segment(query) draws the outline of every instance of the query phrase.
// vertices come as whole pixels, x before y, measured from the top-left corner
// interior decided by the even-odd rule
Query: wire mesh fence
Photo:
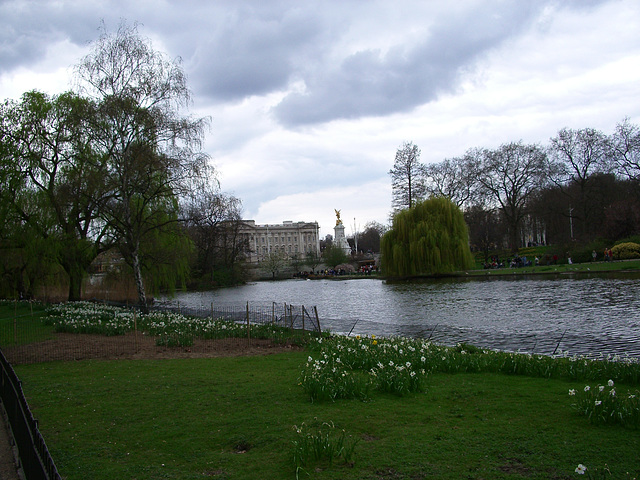
[[[193,308],[163,306],[153,308],[151,312],[178,313],[183,325],[172,325],[173,331],[159,331],[156,325],[143,321],[144,317],[134,306],[128,309],[132,314],[117,327],[100,333],[101,326],[87,322],[69,325],[55,325],[44,311],[18,314],[0,319],[0,346],[8,361],[15,365],[35,362],[80,360],[94,358],[171,358],[262,353],[273,349],[296,345],[310,335],[321,332],[317,309],[284,304],[247,305],[221,305]],[[114,318],[121,317],[120,313],[113,313]],[[91,317],[93,313],[89,311],[86,316]]]
[[[398,323],[391,318],[384,323],[361,318],[347,318],[321,317],[316,307],[269,302],[265,303],[243,303],[190,306],[177,304],[160,304],[153,307],[151,312],[176,314],[189,320],[189,330],[185,336],[155,332],[144,324],[137,308],[129,306],[128,310],[139,316],[116,334],[98,334],[89,328],[85,330],[62,330],[47,323],[44,310],[34,312],[26,310],[0,319],[0,345],[8,360],[14,364],[59,360],[77,360],[93,358],[166,358],[250,354],[302,343],[310,333],[331,333],[345,335],[376,335],[380,337],[400,336],[427,339],[438,344],[451,346],[460,343],[467,343],[483,348],[549,355],[565,352],[575,355],[599,356],[622,355],[640,356],[640,335],[631,336],[603,329],[596,335],[567,329],[535,332],[496,329],[490,325],[468,327],[442,324],[432,322]]]

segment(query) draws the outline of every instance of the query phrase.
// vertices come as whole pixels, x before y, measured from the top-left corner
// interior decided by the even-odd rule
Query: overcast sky
[[[139,23],[138,33],[150,38],[155,48],[182,60],[194,98],[190,114],[213,118],[204,147],[218,171],[222,189],[242,199],[244,216],[261,224],[288,221],[319,221],[322,236],[333,232],[336,208],[341,211],[347,234],[371,221],[387,223],[391,206],[390,170],[397,149],[407,140],[421,147],[423,162],[429,163],[460,155],[472,147],[494,148],[511,140],[545,144],[561,128],[597,128],[608,134],[626,117],[640,124],[640,3],[636,0],[492,0],[422,1],[418,0],[354,1],[249,0],[111,1],[24,1],[0,0],[0,99],[15,98],[34,88],[54,95],[69,89],[73,67],[88,51],[88,44],[98,38],[101,21],[113,32],[122,20]]]

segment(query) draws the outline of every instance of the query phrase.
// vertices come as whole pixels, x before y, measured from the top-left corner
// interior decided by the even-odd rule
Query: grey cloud
[[[190,69],[194,79],[194,88],[201,94],[220,100],[236,100],[247,96],[265,94],[286,87],[295,69],[294,65],[316,48],[318,38],[323,32],[319,19],[314,16],[312,11],[289,10],[264,12],[260,15],[240,9],[227,23],[213,32],[210,38],[202,42],[193,57],[189,59]]]
[[[20,66],[28,67],[42,60],[49,51],[49,47],[59,42],[67,40],[81,46],[96,38],[100,17],[95,6],[88,2],[81,2],[77,4],[68,5],[63,2],[30,2],[18,0],[11,0],[0,3],[0,61],[0,74],[5,73]]]
[[[523,8],[520,2],[516,2],[508,9],[494,11],[484,8],[480,10],[468,12],[463,16],[439,19],[422,43],[412,46],[396,46],[384,54],[378,50],[361,51],[347,57],[337,66],[318,65],[314,73],[305,77],[306,91],[288,94],[274,110],[276,118],[287,126],[310,124],[328,121],[403,112],[435,99],[440,93],[455,90],[460,76],[460,72],[472,66],[474,61],[491,49],[525,28],[535,12],[533,8]]]

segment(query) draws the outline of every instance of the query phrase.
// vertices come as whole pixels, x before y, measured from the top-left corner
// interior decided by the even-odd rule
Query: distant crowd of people
[[[532,261],[525,256],[521,257],[516,253],[513,258],[507,258],[506,263],[504,263],[500,260],[498,256],[492,256],[489,262],[484,262],[484,269],[495,269],[504,268],[506,264],[511,268],[516,268],[527,267],[539,264],[539,260],[537,256],[536,256],[534,261]]]
[[[605,248],[604,250],[603,257],[605,262],[612,261],[613,259],[613,254],[611,249],[609,248]],[[592,261],[597,261],[597,253],[594,249],[592,255]]]
[[[538,266],[542,262],[543,265],[557,265],[560,259],[558,254],[549,255],[545,255],[542,260],[537,256],[532,260],[528,259],[527,256],[520,257],[516,253],[513,258],[509,257],[505,262],[502,262],[499,257],[495,255],[490,257],[490,260],[484,263],[484,269],[515,268],[534,266]],[[603,252],[603,261],[608,262],[614,260],[613,251],[609,248],[605,248]],[[572,264],[573,262],[570,252],[566,252],[566,259],[568,264]],[[599,261],[599,257],[596,251],[593,249],[592,256],[592,261]]]
[[[344,268],[321,269],[317,271],[301,271],[294,274],[294,278],[305,278],[323,276],[340,276],[357,274],[360,275],[370,275],[379,271],[378,266],[374,265],[366,265],[361,267],[356,271],[355,269],[351,270]]]

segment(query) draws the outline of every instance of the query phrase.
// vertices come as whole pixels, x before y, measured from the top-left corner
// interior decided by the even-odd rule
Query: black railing
[[[11,432],[17,448],[20,464],[26,480],[48,480],[61,479],[59,474],[38,427],[38,423],[31,413],[22,389],[21,383],[11,366],[0,349],[0,362],[1,366],[0,377],[0,397],[4,406]]]

